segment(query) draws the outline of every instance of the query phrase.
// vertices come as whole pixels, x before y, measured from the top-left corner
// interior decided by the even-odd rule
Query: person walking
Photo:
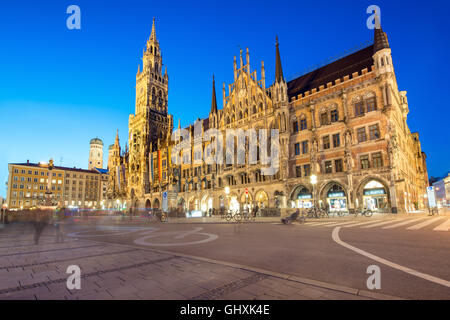
[[[35,245],[38,245],[39,243],[39,239],[48,222],[47,219],[46,215],[43,213],[39,214],[36,214],[35,218],[32,222],[34,226],[35,230],[34,237],[34,241]]]
[[[259,210],[258,204],[256,204],[253,211],[253,215],[255,218]]]

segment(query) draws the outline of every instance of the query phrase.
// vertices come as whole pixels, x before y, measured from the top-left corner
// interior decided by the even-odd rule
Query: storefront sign
[[[298,199],[311,199],[312,197],[312,195],[310,194],[299,194],[298,197]]]
[[[364,190],[364,195],[369,195],[367,196],[374,195],[385,195],[386,193],[385,189],[383,188],[379,188],[377,189],[368,189]]]
[[[332,198],[345,197],[345,193],[342,191],[340,192],[329,192],[328,194],[328,198]]]

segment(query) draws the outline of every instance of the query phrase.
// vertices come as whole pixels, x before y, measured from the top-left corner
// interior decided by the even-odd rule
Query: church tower
[[[103,168],[103,144],[102,140],[98,138],[93,138],[95,139],[91,139],[90,144],[89,163],[88,168],[89,170],[93,170],[95,168]]]
[[[158,141],[164,142],[169,137],[173,127],[173,119],[171,115],[168,115],[168,79],[167,68],[164,68],[163,74],[163,64],[161,50],[156,35],[155,20],[154,18],[151,33],[143,53],[142,62],[142,70],[139,64],[136,76],[136,90],[135,113],[129,116],[129,159],[128,175],[129,186],[128,190],[130,199],[134,202],[137,198],[143,198],[145,194],[150,192],[149,173],[149,153],[159,148]],[[151,145],[154,150],[150,150]]]

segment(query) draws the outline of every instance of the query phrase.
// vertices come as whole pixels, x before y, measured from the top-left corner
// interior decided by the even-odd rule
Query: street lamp
[[[313,187],[313,195],[314,207],[316,207],[316,199],[315,190],[315,186],[317,183],[317,176],[313,174],[313,175],[310,176],[310,181]]]

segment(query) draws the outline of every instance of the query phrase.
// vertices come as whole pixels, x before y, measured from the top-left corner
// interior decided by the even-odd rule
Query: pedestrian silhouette
[[[59,221],[58,220],[55,224],[56,234],[56,243],[64,242],[64,236],[62,231],[61,228]]]
[[[45,214],[43,213],[37,213],[34,218],[32,222],[32,223],[34,226],[35,230],[34,237],[34,241],[35,245],[38,245],[40,237],[47,224],[48,220]]]

